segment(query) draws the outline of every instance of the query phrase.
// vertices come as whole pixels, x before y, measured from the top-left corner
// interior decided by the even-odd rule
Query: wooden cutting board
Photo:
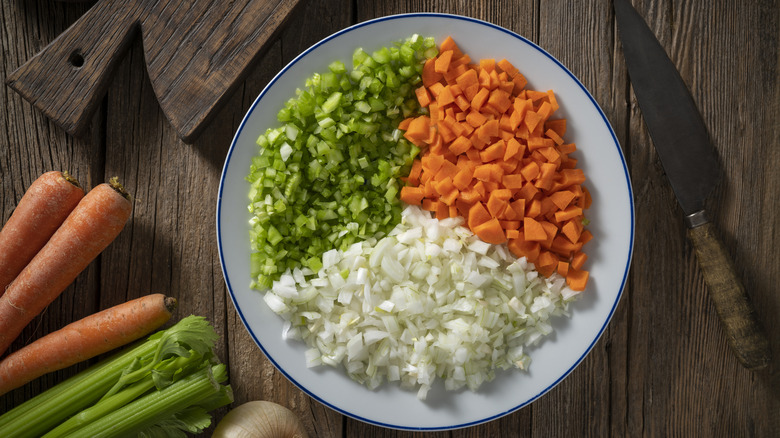
[[[7,77],[7,84],[69,133],[76,136],[83,132],[111,82],[112,75],[133,39],[140,32],[148,75],[162,110],[184,142],[192,142],[242,79],[301,0],[99,0],[90,10],[40,52]]]

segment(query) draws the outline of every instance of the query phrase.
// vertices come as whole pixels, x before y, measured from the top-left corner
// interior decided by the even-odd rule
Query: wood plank
[[[690,246],[685,238],[681,215],[646,132],[632,93],[630,130],[631,168],[636,191],[637,211],[653,213],[638,216],[637,243],[633,265],[631,322],[629,344],[628,430],[642,430],[646,435],[767,436],[772,434],[766,424],[756,420],[771,409],[777,412],[777,402],[769,385],[760,385],[754,375],[740,366],[729,350],[703,283]],[[708,204],[724,234],[760,228],[758,216],[745,215],[757,198],[744,196],[744,189],[730,184],[740,184],[743,174],[769,176],[740,156],[746,147],[750,156],[762,156],[772,141],[760,143],[735,130],[732,108],[743,108],[747,120],[759,116],[763,84],[750,88],[740,85],[735,94],[733,84],[750,84],[743,67],[757,61],[758,52],[746,53],[743,49],[754,38],[752,26],[760,12],[758,8],[745,8],[725,3],[691,2],[676,4],[640,2],[638,8],[678,66],[704,116],[715,146],[725,165],[724,180]],[[727,245],[733,251],[738,241],[745,257],[736,258],[742,270],[758,261],[766,268],[763,272],[777,279],[777,265],[770,267],[751,255],[749,248],[764,243],[764,237],[751,232],[740,232],[740,239],[727,239]],[[777,310],[777,298],[770,298],[770,288],[762,290],[747,286],[762,307]],[[778,201],[758,197],[767,204],[776,206]],[[773,214],[773,223],[761,228],[770,229],[777,224],[777,216]],[[712,32],[726,27],[730,32]],[[747,279],[765,277],[756,274]],[[765,322],[769,314],[763,313]]]
[[[85,139],[72,139],[9,88],[1,86],[0,99],[3,103],[3,115],[0,119],[0,179],[2,186],[0,193],[0,220],[4,224],[31,183],[44,172],[51,170],[67,170],[78,179],[84,188],[92,187],[102,167],[102,118],[99,114],[93,120]],[[85,10],[84,6],[67,8],[55,5],[48,9],[36,3],[1,1],[0,16],[4,17],[0,26],[0,43],[3,55],[0,59],[3,84],[8,72],[17,67],[65,28]],[[20,348],[28,342],[58,329],[97,310],[99,262],[91,264],[68,288],[28,325],[9,349],[9,353]],[[86,368],[90,365],[90,361],[42,377],[0,398],[0,412],[4,412]]]

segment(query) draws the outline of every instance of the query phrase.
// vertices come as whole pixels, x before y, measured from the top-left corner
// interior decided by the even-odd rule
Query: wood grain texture
[[[574,2],[559,0],[468,1],[462,0],[312,0],[304,3],[220,110],[193,144],[183,143],[161,109],[145,69],[141,41],[134,40],[108,86],[107,93],[81,139],[71,138],[6,86],[0,92],[5,111],[0,120],[0,206],[4,222],[25,189],[41,172],[57,168],[69,170],[88,188],[116,174],[136,197],[133,217],[119,237],[23,334],[12,349],[92,312],[150,292],[163,292],[180,300],[174,319],[195,312],[211,319],[222,338],[218,353],[228,365],[237,403],[257,399],[273,400],[294,410],[314,437],[406,437],[633,436],[774,437],[780,429],[780,297],[775,290],[780,281],[780,171],[780,97],[778,51],[780,44],[780,6],[776,0],[727,1],[633,0],[680,70],[709,128],[724,174],[707,207],[764,326],[774,355],[769,367],[756,375],[740,365],[729,349],[673,195],[645,127],[627,76],[609,0]],[[322,38],[353,23],[384,15],[420,11],[452,12],[491,21],[523,35],[554,55],[585,84],[605,113],[624,149],[634,189],[636,213],[635,246],[628,286],[607,330],[580,366],[560,384],[531,405],[492,422],[460,430],[424,434],[378,428],[342,416],[314,400],[288,382],[263,355],[246,332],[227,295],[218,260],[214,212],[220,172],[230,141],[244,114],[265,84],[293,57]],[[55,38],[87,10],[87,5],[39,1],[0,0],[1,80]],[[46,376],[0,398],[0,413],[85,368],[83,364]]]
[[[142,36],[147,71],[162,110],[182,139],[190,143],[243,79],[268,42],[279,30],[300,0],[244,0],[229,2],[193,1],[106,1],[100,1],[46,47],[5,79],[9,85],[69,133],[77,136],[84,131],[98,103],[103,98],[116,66],[122,59],[128,46],[139,30]]]

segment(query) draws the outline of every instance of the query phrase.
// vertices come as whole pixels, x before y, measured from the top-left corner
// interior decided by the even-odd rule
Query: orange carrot
[[[94,188],[84,197],[40,251],[8,287],[5,294],[0,297],[0,355],[4,352],[29,322],[56,298],[78,275],[99,254],[114,240],[130,217],[131,207],[129,196],[114,177],[110,183],[104,183]]]
[[[67,172],[49,171],[37,178],[29,187],[0,232],[0,295],[4,294],[6,288],[46,243],[85,194],[76,180],[68,175]]]
[[[552,90],[540,91],[526,89],[527,81],[515,65],[506,60],[487,59],[474,62],[460,50],[450,36],[440,45],[440,55],[427,61],[423,69],[423,86],[416,92],[423,107],[427,101],[428,114],[404,120],[405,137],[422,149],[422,154],[406,182],[417,190],[402,190],[402,199],[436,213],[437,218],[461,215],[467,218],[466,225],[483,240],[490,243],[508,242],[508,248],[516,257],[526,257],[542,275],[548,276],[556,272],[568,278],[571,287],[583,287],[589,276],[581,269],[585,259],[582,246],[594,236],[583,227],[584,211],[593,200],[584,186],[585,175],[570,155],[576,151],[574,143],[565,143],[566,120],[554,118],[560,104]]]
[[[127,344],[144,336],[161,326],[169,320],[177,303],[176,299],[162,294],[153,294],[118,305],[83,318],[43,337],[9,355],[0,362],[0,395],[19,387],[45,374],[65,368]]]

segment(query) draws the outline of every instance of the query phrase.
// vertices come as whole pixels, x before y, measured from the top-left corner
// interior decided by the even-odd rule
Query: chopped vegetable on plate
[[[352,71],[336,60],[325,74],[314,74],[279,113],[280,127],[268,129],[258,140],[260,155],[254,158],[249,175],[253,287],[264,291],[267,306],[286,320],[283,336],[304,341],[310,348],[304,356],[308,366],[327,365],[344,368],[350,377],[372,389],[390,381],[415,390],[422,400],[437,379],[450,391],[465,387],[474,390],[494,378],[497,369],[529,368],[528,349],[553,331],[549,317],[568,314],[567,305],[585,288],[588,279],[582,247],[591,237],[584,214],[591,201],[582,170],[576,168],[575,145],[564,141],[567,120],[550,118],[560,105],[553,91],[539,92],[527,89],[525,76],[505,59],[472,61],[449,37],[436,47],[433,40],[415,35],[401,43],[367,54],[360,48],[354,52]]]

